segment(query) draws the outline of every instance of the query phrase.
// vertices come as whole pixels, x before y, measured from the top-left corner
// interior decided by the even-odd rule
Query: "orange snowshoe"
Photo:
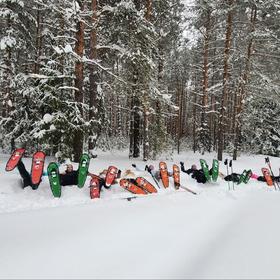
[[[165,162],[160,162],[159,165],[161,179],[164,187],[167,188],[169,187],[169,178],[167,166]]]
[[[180,171],[179,167],[175,164],[173,166],[173,173],[174,185],[175,189],[179,189],[180,185]]]
[[[273,186],[273,182],[269,169],[265,168],[262,168],[261,170],[263,175],[265,178],[266,182],[268,186]]]
[[[33,156],[31,170],[31,178],[32,184],[36,185],[40,184],[41,178],[43,173],[45,158],[46,157],[45,153],[41,151],[37,151]]]
[[[90,195],[91,199],[100,198],[100,190],[99,179],[100,179],[99,177],[94,175],[93,177],[92,175],[92,178],[90,182]]]
[[[141,195],[147,194],[145,190],[144,190],[138,186],[134,184],[128,180],[126,179],[121,179],[119,183],[121,187],[130,192],[136,194],[143,194]]]
[[[113,183],[115,180],[117,176],[118,170],[119,169],[114,166],[110,166],[108,169],[108,170],[105,180],[105,185],[106,187],[110,187]]]
[[[14,151],[13,152],[6,165],[5,171],[11,171],[16,167],[18,163],[21,159],[24,154],[25,150],[24,148],[19,148]]]
[[[139,178],[136,178],[137,185],[146,191],[150,193],[157,193],[157,189],[149,182],[145,179],[141,177],[137,177]]]

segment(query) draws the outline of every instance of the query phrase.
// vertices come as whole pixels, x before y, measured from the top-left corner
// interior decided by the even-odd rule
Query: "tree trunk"
[[[131,105],[131,109],[132,113],[131,118],[131,123],[130,132],[131,130],[130,139],[130,157],[137,158],[140,156],[140,120],[141,122],[140,115],[140,111],[139,113],[140,107],[140,101],[138,95],[134,92],[132,98]]]
[[[143,121],[143,160],[146,161],[148,160],[150,151],[149,150],[150,146],[149,139],[149,113],[150,115],[149,108],[149,96],[148,92],[150,89],[149,90],[149,85],[147,85],[145,90],[143,104],[143,108],[144,112]],[[148,21],[150,21],[152,9],[152,0],[146,0],[146,6],[145,19]]]
[[[180,154],[180,148],[182,133],[182,124],[183,106],[183,100],[184,88],[182,84],[180,84],[180,86],[178,88],[178,108],[179,108],[177,120],[177,153]]]
[[[209,76],[209,43],[210,35],[211,13],[211,9],[207,10],[207,18],[205,23],[205,27],[206,31],[204,38],[204,45],[203,66],[203,80],[202,87],[203,91],[201,103],[201,122],[200,141],[202,145],[203,149],[203,154],[206,148],[210,153],[210,144],[208,140],[206,139],[209,139],[209,129],[208,127],[209,123],[207,114],[208,108],[208,98]]]
[[[228,98],[228,94],[229,72],[229,59],[231,46],[232,36],[232,31],[233,13],[232,8],[234,0],[227,0],[227,2],[229,6],[229,10],[227,16],[226,36],[224,54],[224,61],[223,82],[223,90],[220,105],[219,119],[218,138],[218,160],[222,160],[223,158],[224,144],[224,120]]]
[[[84,53],[84,28],[85,30],[84,22],[80,19],[77,23],[76,40],[75,51],[79,58],[75,64],[75,100],[77,104],[80,116],[80,118],[83,118],[83,112],[82,105],[84,97],[83,90],[83,62],[81,61]],[[76,125],[78,126],[74,133],[74,139],[73,146],[74,154],[74,161],[79,162],[81,156],[83,151],[83,130],[79,126],[82,124],[78,123]],[[80,10],[83,11],[84,9],[84,1],[79,1],[80,6]]]
[[[241,115],[244,107],[246,96],[246,86],[248,82],[249,78],[250,72],[251,59],[253,50],[253,34],[255,31],[255,27],[257,15],[257,8],[254,4],[251,11],[251,17],[250,22],[251,26],[250,37],[249,43],[247,49],[247,54],[246,58],[245,69],[242,75],[241,76],[238,88],[236,99],[236,106],[235,110],[236,110],[235,114],[236,118],[235,131],[235,137],[234,146],[233,159],[236,160],[241,140]]]
[[[40,68],[40,61],[42,50],[42,27],[41,29],[42,22],[41,24],[42,19],[41,14],[40,7],[38,4],[37,11],[37,15],[36,19],[37,23],[36,34],[36,56],[34,66],[34,72],[35,74],[39,74]]]
[[[88,146],[89,150],[93,150],[95,148],[97,139],[100,133],[100,125],[94,123],[98,121],[98,112],[99,110],[98,105],[98,101],[97,94],[98,96],[97,87],[98,75],[97,71],[98,71],[97,67],[92,62],[89,67],[90,72],[89,77],[90,88],[89,91],[89,121],[91,124]],[[90,60],[97,60],[97,48],[96,50],[97,42],[97,31],[95,25],[97,21],[97,0],[92,0],[91,3],[92,16],[91,23],[92,24],[90,36]]]
[[[11,48],[7,46],[4,52],[4,63],[5,65],[2,82],[3,80],[2,88],[3,88],[2,92],[3,96],[2,97],[3,101],[1,105],[3,106],[2,109],[2,117],[7,117],[9,112],[9,102],[11,95],[12,74],[12,52]],[[10,31],[11,25],[11,18],[10,14],[7,15],[6,25],[6,29]],[[7,7],[9,10],[9,3],[7,3]]]
[[[192,114],[193,112],[193,152],[195,153],[197,150],[197,137],[196,133],[197,127],[197,104],[196,106],[197,102],[197,94],[195,91],[194,95],[193,110]]]

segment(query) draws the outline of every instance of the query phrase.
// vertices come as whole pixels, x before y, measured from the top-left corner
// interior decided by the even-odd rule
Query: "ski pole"
[[[227,158],[224,162],[225,166],[226,164],[227,170],[227,177],[229,174],[228,164],[228,160]],[[229,181],[227,181],[228,185],[228,189],[230,190],[230,185]]]
[[[152,177],[159,189],[160,189],[160,187],[157,180],[152,173],[151,170],[148,169],[148,165],[145,166],[145,171],[147,171]],[[131,165],[135,168],[136,168],[136,165],[135,164]]]
[[[276,185],[279,191],[280,189],[279,183],[275,180],[275,177],[272,169],[271,166],[270,161],[268,156],[267,158],[266,156],[265,161],[268,165],[272,176],[273,176],[273,184],[276,190]]]
[[[154,176],[151,171],[148,171],[151,175],[153,179],[157,185],[160,190],[160,186],[157,180]]]
[[[232,160],[230,160],[229,165],[230,168],[231,166],[231,173],[232,175],[233,173],[233,171]],[[232,183],[233,191],[235,189],[234,182],[234,180],[233,175],[232,176]]]
[[[190,189],[181,185],[179,187],[195,195],[197,195],[197,193]]]

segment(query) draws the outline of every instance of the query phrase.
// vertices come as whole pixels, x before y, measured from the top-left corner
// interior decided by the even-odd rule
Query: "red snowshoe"
[[[45,159],[46,156],[44,152],[40,151],[37,151],[33,156],[31,170],[31,180],[33,185],[37,185],[40,183],[43,172]]]
[[[92,178],[90,182],[90,195],[91,199],[101,198],[100,197],[100,190],[99,179],[101,179],[97,176],[92,176]]]
[[[16,167],[18,163],[21,159],[24,154],[25,150],[24,148],[19,148],[14,150],[6,165],[5,171],[11,171]]]
[[[140,177],[136,178],[137,185],[146,191],[150,193],[157,193],[157,189],[149,182],[144,178]]]
[[[167,166],[165,162],[160,162],[159,165],[161,179],[164,187],[167,188],[169,187],[169,176]]]
[[[180,185],[180,171],[179,167],[175,164],[173,166],[173,171],[174,187],[175,189],[179,189]]]
[[[144,190],[138,186],[134,184],[128,180],[126,179],[121,179],[119,183],[121,187],[130,192],[136,194],[143,194],[141,195],[147,194],[145,190]]]
[[[106,187],[110,187],[113,183],[116,178],[117,178],[118,168],[114,167],[115,166],[110,166],[108,169],[107,174],[105,180],[105,185]]]
[[[262,168],[261,170],[268,186],[273,186],[273,182],[269,169],[265,168]]]

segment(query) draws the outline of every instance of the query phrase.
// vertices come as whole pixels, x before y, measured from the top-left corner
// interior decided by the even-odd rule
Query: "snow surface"
[[[54,199],[45,176],[38,190],[33,191],[31,188],[21,189],[17,170],[8,173],[4,171],[9,155],[1,154],[0,159],[0,278],[99,278],[141,279],[146,278],[224,278],[280,278],[280,268],[278,259],[280,244],[277,240],[280,233],[279,215],[280,209],[280,193],[260,182],[251,179],[247,185],[242,184],[229,191],[227,183],[219,178],[218,183],[198,184],[186,174],[182,174],[181,179],[182,184],[198,192],[197,197],[183,190],[176,191],[171,187],[167,189],[160,189],[159,193],[130,200],[120,199],[131,195],[115,184],[110,190],[102,190],[101,199],[90,200],[88,187],[80,189],[75,186],[63,187],[61,199]],[[144,166],[143,161],[128,161],[126,152],[106,153],[98,152],[98,158],[91,160],[90,172],[97,173],[114,164],[124,171],[134,162],[140,167]],[[260,170],[264,165],[264,156],[244,155],[234,163],[234,170],[241,173],[245,168],[251,168],[254,173],[260,174]],[[186,167],[199,162],[200,154],[185,153],[166,160],[170,170],[173,163],[184,161]],[[279,158],[271,158],[275,173],[280,164]],[[203,156],[210,164],[214,155],[208,154]],[[30,168],[31,158],[24,158],[27,168]],[[138,172],[137,175],[145,175],[148,180],[153,182],[149,174]],[[221,171],[226,174],[226,167],[221,163]],[[154,166],[160,161],[153,161]],[[54,159],[48,158],[47,163]],[[62,172],[65,166],[60,166]]]

